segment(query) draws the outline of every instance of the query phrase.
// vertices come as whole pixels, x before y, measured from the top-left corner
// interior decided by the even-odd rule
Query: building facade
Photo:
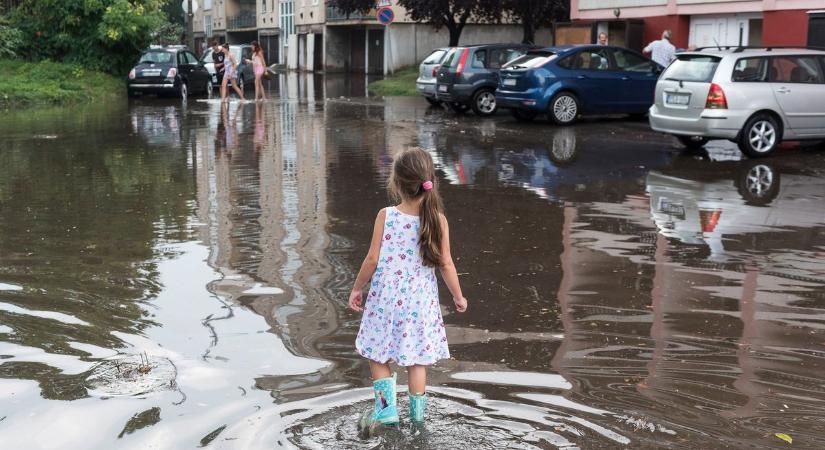
[[[676,47],[684,49],[717,45],[786,46],[802,46],[818,44],[809,38],[809,24],[816,24],[817,10],[825,9],[825,0],[747,0],[743,1],[727,0],[571,0],[571,19],[574,25],[583,26],[576,38],[581,39],[585,36],[592,40],[601,32],[607,33],[610,43],[622,45],[632,42],[632,47],[638,46],[637,42],[649,42],[660,38],[662,32],[669,28],[673,33],[672,41]],[[587,32],[587,25],[592,25],[592,33]],[[636,33],[630,30],[637,26]]]

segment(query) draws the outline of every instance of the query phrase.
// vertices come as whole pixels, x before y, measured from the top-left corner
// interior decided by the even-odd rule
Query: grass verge
[[[394,74],[384,79],[371,82],[368,86],[369,93],[373,95],[382,96],[419,96],[416,87],[416,80],[418,76],[418,71],[416,67],[408,67],[395,71]]]
[[[124,81],[111,75],[100,72],[87,70],[77,65],[49,61],[29,62],[14,60],[0,60],[0,107],[40,105],[61,105],[102,100],[125,95],[124,89],[125,85]]]

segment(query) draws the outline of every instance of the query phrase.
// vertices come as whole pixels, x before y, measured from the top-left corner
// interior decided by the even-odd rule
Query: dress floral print
[[[419,252],[419,217],[403,214],[394,207],[390,207],[385,210],[384,234],[379,255],[379,262],[373,276],[356,343],[358,353],[371,360],[383,363],[394,361],[401,366],[430,365],[441,359],[450,358],[443,320],[441,315],[435,269],[424,265]]]

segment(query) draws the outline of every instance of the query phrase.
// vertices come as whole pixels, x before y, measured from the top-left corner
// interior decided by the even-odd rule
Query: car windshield
[[[721,58],[719,57],[707,55],[679,55],[676,60],[671,63],[663,74],[661,78],[677,81],[702,82],[710,82],[713,78]]]
[[[429,65],[434,64],[438,64],[447,52],[448,51],[439,49],[434,51],[424,60],[422,64],[426,64]]]
[[[172,52],[164,51],[148,51],[141,56],[139,64],[150,63],[161,64],[165,64],[169,63],[173,61],[174,54]]]
[[[541,66],[554,59],[556,55],[551,52],[532,52],[521,56],[505,64],[502,68],[510,68],[514,69],[523,68],[533,68]]]

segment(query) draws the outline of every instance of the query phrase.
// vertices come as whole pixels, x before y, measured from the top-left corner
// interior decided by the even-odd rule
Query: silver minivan
[[[783,140],[825,139],[825,51],[799,48],[755,48],[735,47],[704,49],[679,54],[660,77],[656,87],[654,105],[649,109],[650,124],[654,130],[674,135],[687,147],[702,147],[709,139],[727,139],[736,142],[742,152],[751,157],[770,155]]]

